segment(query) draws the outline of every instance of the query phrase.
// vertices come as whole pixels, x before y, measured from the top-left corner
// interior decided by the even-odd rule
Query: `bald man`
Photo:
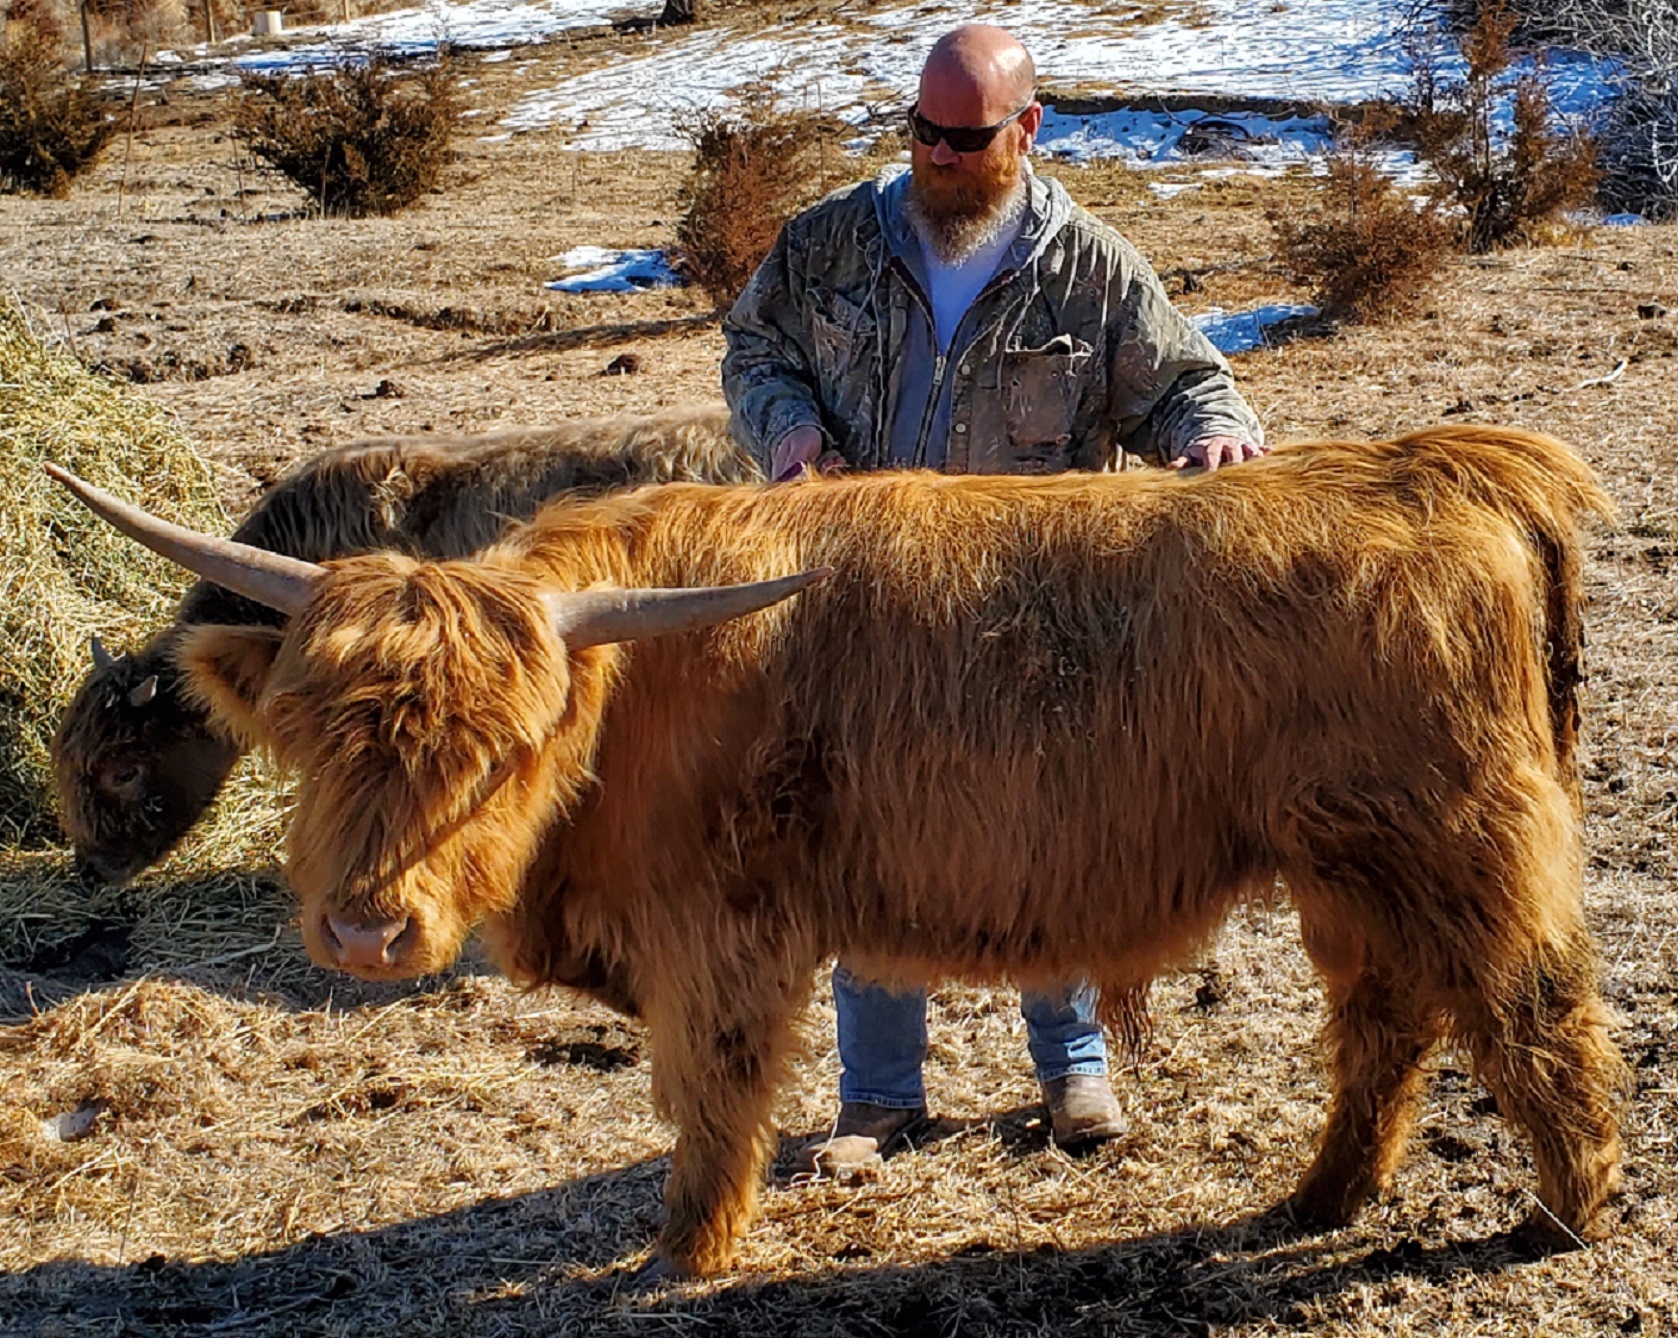
[[[725,322],[723,382],[735,434],[777,482],[808,476],[813,470],[915,467],[955,472],[1041,473],[1119,468],[1125,451],[1170,467],[1218,468],[1263,453],[1263,432],[1218,351],[1173,308],[1154,272],[1127,241],[1074,204],[1060,185],[1033,175],[1027,157],[1042,120],[1031,56],[1000,27],[969,24],[940,38],[926,60],[908,120],[912,168],[842,190],[789,222]],[[857,978],[840,962],[833,974],[841,1061],[840,1110],[830,1135],[807,1151],[812,1168],[834,1173],[862,1165],[907,1136],[924,1117],[925,994],[891,992]],[[1029,1045],[1058,1144],[1087,1145],[1122,1133],[1124,1117],[1106,1077],[1106,1056],[1092,989],[1076,984],[1021,998]]]

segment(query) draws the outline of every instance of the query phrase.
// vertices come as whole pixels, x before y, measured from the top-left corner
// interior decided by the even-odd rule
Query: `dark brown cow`
[[[548,980],[557,954],[584,944],[627,973],[653,1035],[655,1101],[678,1127],[660,1266],[701,1273],[727,1267],[755,1205],[773,1102],[815,966],[836,952],[884,981],[1008,977],[1026,985],[1086,976],[1116,1000],[1197,951],[1237,903],[1285,879],[1329,997],[1334,1094],[1320,1148],[1291,1203],[1306,1218],[1343,1223],[1389,1178],[1401,1153],[1433,1044],[1453,1036],[1535,1151],[1540,1232],[1569,1241],[1594,1233],[1617,1174],[1623,1064],[1609,1038],[1581,902],[1580,826],[1573,786],[1581,518],[1608,505],[1583,464],[1555,441],[1509,429],[1457,427],[1380,443],[1308,443],[1198,480],[1138,474],[1041,479],[883,475],[772,489],[670,486],[588,503],[560,503],[471,561],[425,563],[384,553],[312,566],[203,541],[81,489],[107,515],[172,558],[295,615],[284,630],[200,626],[183,635],[179,662],[218,720],[275,750],[301,777],[289,855],[309,949],[320,961],[376,978],[437,970],[480,923],[493,955],[519,981]]]
[[[312,560],[386,549],[440,558],[465,556],[496,540],[510,520],[528,520],[543,503],[562,493],[588,493],[671,480],[739,482],[756,477],[756,468],[727,435],[727,412],[721,406],[464,436],[422,435],[373,438],[325,452],[301,465],[266,494],[233,535],[244,544]],[[281,625],[281,615],[208,582],[198,582],[184,597],[175,620],[133,653],[113,657],[95,640],[94,667],[66,708],[54,741],[53,760],[60,818],[85,874],[121,884],[163,857],[197,823],[243,751],[182,693],[173,653],[184,627],[200,623]]]

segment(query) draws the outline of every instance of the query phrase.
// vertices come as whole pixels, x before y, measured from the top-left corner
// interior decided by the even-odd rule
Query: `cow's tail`
[[[1566,445],[1548,436],[1507,427],[1463,426],[1429,428],[1400,439],[1394,446],[1437,475],[1443,475],[1485,507],[1504,514],[1528,534],[1544,580],[1544,634],[1549,707],[1559,773],[1577,807],[1581,801],[1577,759],[1580,685],[1584,682],[1583,571],[1581,525],[1590,516],[1612,519],[1615,505],[1598,484],[1588,465]]]

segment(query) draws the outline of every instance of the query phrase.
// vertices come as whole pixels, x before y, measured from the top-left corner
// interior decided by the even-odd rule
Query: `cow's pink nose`
[[[351,922],[330,914],[325,917],[325,938],[337,964],[346,969],[388,968],[400,965],[412,941],[411,922],[408,916]]]

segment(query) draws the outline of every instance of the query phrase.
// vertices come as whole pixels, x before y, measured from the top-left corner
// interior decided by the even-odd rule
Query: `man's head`
[[[911,116],[912,187],[910,194],[911,216],[922,235],[945,260],[961,260],[994,238],[1006,224],[1017,218],[1023,197],[1022,165],[1042,120],[1042,108],[1035,100],[1035,69],[1025,48],[1002,28],[975,23],[955,29],[936,42],[922,70],[918,99]]]

